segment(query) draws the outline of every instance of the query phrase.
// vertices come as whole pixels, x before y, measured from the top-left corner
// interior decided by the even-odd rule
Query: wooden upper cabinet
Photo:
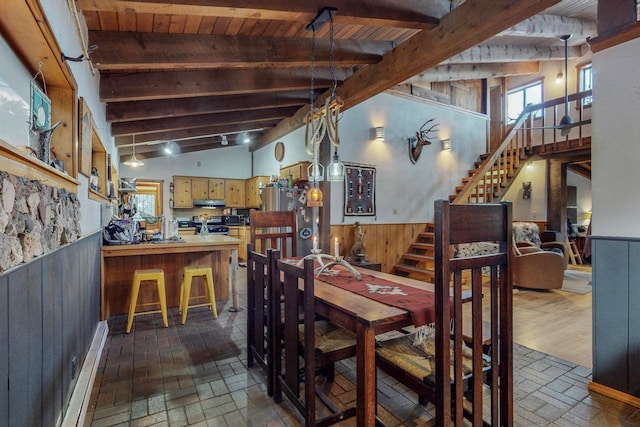
[[[208,198],[214,200],[218,200],[225,199],[225,179],[219,178],[208,178]]]
[[[246,180],[245,193],[245,208],[260,208],[261,204],[261,200],[260,193],[261,187],[264,186],[270,182],[270,177],[266,176],[257,176]]]
[[[245,208],[245,180],[241,179],[225,179],[225,205],[228,207]]]
[[[195,200],[205,200],[209,198],[209,178],[191,178],[191,198]]]
[[[173,179],[174,187],[174,208],[189,208],[193,207],[192,196],[192,179],[184,177],[175,177],[175,175]]]
[[[301,181],[308,181],[308,168],[311,162],[307,161],[303,161],[295,164],[280,168],[280,179],[286,179],[290,174],[294,182]]]

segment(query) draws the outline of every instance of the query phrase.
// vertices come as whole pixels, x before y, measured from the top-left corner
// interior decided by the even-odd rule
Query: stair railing
[[[560,123],[559,106],[564,107],[565,97],[548,100],[540,104],[526,106],[520,115],[507,130],[499,146],[488,155],[482,162],[475,173],[463,187],[452,202],[453,204],[472,203],[489,203],[494,202],[496,190],[507,185],[509,179],[527,156],[533,145],[549,146],[549,150],[554,150],[552,146],[561,141],[569,141],[569,135],[558,138],[559,130],[552,129]],[[583,99],[591,96],[592,90],[571,94],[568,102],[577,102],[579,112],[578,123],[582,123],[584,119],[584,112]],[[582,146],[584,137],[583,124],[575,126],[578,130],[578,145]],[[552,137],[551,143],[546,141],[548,134],[545,130],[551,129]],[[546,125],[546,116],[553,116],[552,125]],[[533,118],[536,111],[541,111],[539,118]],[[535,127],[534,122],[540,122],[540,126]],[[545,114],[549,109],[551,114]]]

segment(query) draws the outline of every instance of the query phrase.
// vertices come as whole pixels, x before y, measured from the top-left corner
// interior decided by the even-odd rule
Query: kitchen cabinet
[[[205,200],[209,198],[209,187],[208,178],[197,178],[193,177],[195,178],[191,178],[191,198],[195,200]]]
[[[174,208],[193,208],[192,197],[192,178],[173,176],[174,190]]]
[[[311,162],[307,161],[303,161],[295,164],[280,168],[280,179],[286,179],[290,175],[291,175],[293,182],[304,181],[308,181],[308,168]]]
[[[250,240],[250,227],[244,226],[229,226],[229,236],[239,239],[244,242],[239,245],[238,252],[238,257],[240,260],[247,261],[247,245]]]
[[[241,179],[225,179],[225,203],[226,207],[244,208],[245,202],[245,180]]]
[[[245,208],[260,208],[261,204],[261,199],[260,194],[261,188],[270,182],[270,177],[266,176],[256,176],[246,180],[245,191]]]
[[[225,199],[225,179],[219,178],[208,178],[208,199],[214,200],[218,200]]]

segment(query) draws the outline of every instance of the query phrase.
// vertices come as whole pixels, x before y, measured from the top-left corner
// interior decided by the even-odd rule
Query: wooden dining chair
[[[247,347],[248,367],[253,367],[255,362],[264,369],[267,380],[267,389],[269,397],[274,395],[274,372],[272,347],[268,345],[271,338],[271,318],[272,304],[269,297],[271,280],[270,275],[271,271],[268,267],[270,259],[277,255],[278,251],[268,250],[266,255],[256,252],[252,244],[247,244]]]
[[[272,284],[273,299],[278,300],[280,290],[283,297],[282,312],[273,318],[282,320],[281,326],[274,328],[275,369],[276,375],[274,400],[281,402],[283,393],[304,418],[305,426],[327,426],[356,415],[356,407],[341,408],[319,387],[316,380],[318,373],[328,367],[333,373],[333,363],[356,355],[356,341],[354,333],[325,320],[318,320],[315,311],[314,280],[314,260],[306,259],[302,268],[284,260],[272,258],[273,265]],[[321,403],[324,408],[318,407],[317,402]]]
[[[250,214],[250,243],[252,243],[256,251],[261,253],[266,254],[267,249],[278,249],[283,257],[293,257],[297,256],[297,234],[296,211],[262,211],[252,210]]]
[[[414,336],[395,338],[381,343],[376,355],[377,366],[419,394],[420,403],[433,402],[436,410],[436,425],[447,425],[450,419],[456,425],[465,425],[465,417],[473,426],[482,426],[489,418],[488,425],[513,426],[512,291],[510,261],[512,234],[511,204],[507,201],[499,204],[450,205],[448,201],[440,200],[435,202],[435,274],[436,318],[430,346]],[[497,252],[461,258],[452,258],[452,246],[475,242],[497,242]],[[463,299],[470,299],[471,309],[471,332],[463,329]],[[483,292],[490,299],[488,311],[483,311]],[[483,414],[483,403],[489,402],[490,413],[485,418]],[[463,298],[463,284],[471,287],[471,296],[466,292]],[[485,384],[490,385],[488,398],[484,399]],[[420,338],[430,335],[423,330]],[[488,285],[490,290],[483,289],[483,284]],[[483,277],[483,266],[487,272]],[[488,348],[487,355],[482,352]]]

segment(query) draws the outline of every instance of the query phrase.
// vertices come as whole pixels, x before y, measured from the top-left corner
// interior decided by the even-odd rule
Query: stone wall
[[[74,242],[81,236],[80,223],[80,204],[76,194],[62,189],[55,188],[45,185],[41,182],[0,172],[0,230],[4,230],[0,237],[0,273],[23,262],[27,262],[35,257],[51,252],[66,243]]]

